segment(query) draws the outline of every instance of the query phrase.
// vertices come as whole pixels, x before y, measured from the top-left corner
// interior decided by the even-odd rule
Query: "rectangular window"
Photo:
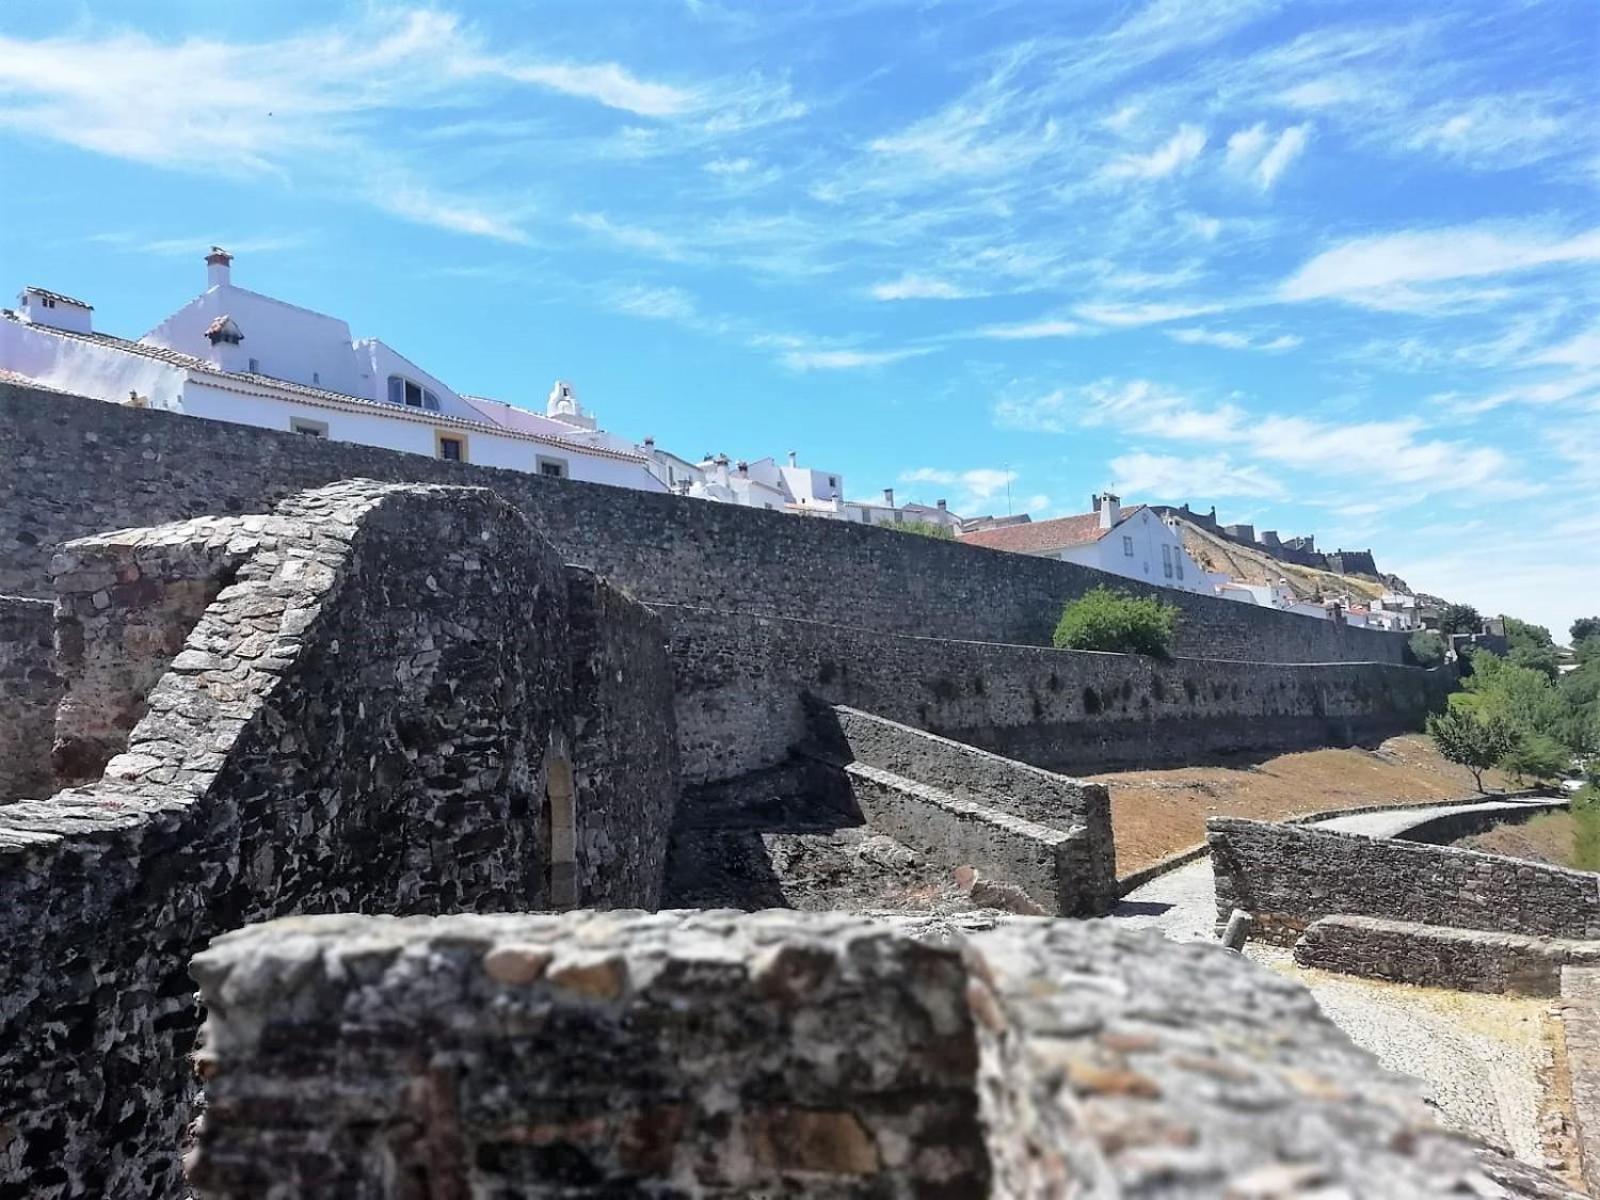
[[[424,407],[424,391],[418,384],[406,379],[404,386],[404,404],[409,407]]]
[[[290,424],[291,431],[297,433],[320,438],[328,437],[328,425],[324,422],[301,418],[292,418]]]
[[[1173,570],[1170,546],[1162,545],[1163,572],[1165,577],[1170,578],[1173,576]]]
[[[1134,543],[1132,537],[1124,535],[1122,539],[1124,555],[1129,558],[1134,556]]]
[[[250,358],[248,361],[248,371],[251,373],[259,373],[260,366],[258,358]]]
[[[553,478],[568,478],[568,468],[565,460],[540,456],[537,460],[538,473],[542,476]]]
[[[464,462],[468,461],[466,441],[464,437],[436,433],[437,457],[445,461]]]
[[[1174,550],[1174,561],[1176,578],[1180,580],[1184,579],[1184,570],[1183,555],[1181,550]]]

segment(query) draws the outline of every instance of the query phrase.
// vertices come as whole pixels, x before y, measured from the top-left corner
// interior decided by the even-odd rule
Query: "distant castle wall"
[[[1148,587],[1079,565],[955,544],[882,529],[441,461],[381,449],[120,406],[0,383],[0,452],[15,469],[0,475],[0,591],[46,596],[48,559],[56,543],[108,529],[211,515],[262,511],[291,492],[350,477],[489,486],[520,509],[568,560],[586,565],[643,600],[787,617],[799,616],[893,633],[1045,645],[1064,602],[1101,583],[1158,595],[1181,610],[1177,652],[1191,656],[1274,662],[1405,661],[1405,637],[1184,592]]]

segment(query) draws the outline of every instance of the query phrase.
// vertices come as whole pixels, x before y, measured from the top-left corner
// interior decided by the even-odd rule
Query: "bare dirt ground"
[[[1122,876],[1203,840],[1206,817],[1226,815],[1272,820],[1308,813],[1370,805],[1393,805],[1467,797],[1476,791],[1469,772],[1442,759],[1424,735],[1393,737],[1376,749],[1331,749],[1289,754],[1236,766],[1203,766],[1154,771],[1117,772],[1086,777],[1110,787],[1118,872]],[[1490,771],[1484,784],[1495,789],[1507,787],[1506,781]]]
[[[1596,853],[1596,826],[1600,824],[1600,816],[1567,812],[1541,814],[1522,824],[1506,824],[1453,843],[1462,848],[1582,870],[1600,869]]]

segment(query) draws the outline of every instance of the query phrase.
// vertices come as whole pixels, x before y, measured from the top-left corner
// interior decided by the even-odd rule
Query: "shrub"
[[[1152,597],[1135,597],[1105,586],[1099,586],[1064,606],[1052,642],[1060,649],[1095,650],[1165,657],[1169,654],[1175,632],[1178,609]]]
[[[1536,733],[1519,739],[1517,744],[1501,759],[1501,765],[1520,781],[1553,782],[1561,778],[1571,763],[1571,753],[1551,736]]]
[[[936,522],[926,521],[909,521],[887,526],[901,531],[942,540],[953,540],[955,535],[950,527]]]
[[[1445,659],[1446,647],[1443,638],[1436,632],[1429,630],[1422,630],[1411,635],[1408,644],[1411,655],[1421,667],[1434,668],[1442,665]]]
[[[1483,793],[1482,772],[1498,763],[1517,746],[1519,739],[1514,728],[1503,718],[1497,715],[1485,716],[1466,708],[1454,707],[1442,714],[1428,717],[1427,732],[1444,758],[1467,768],[1472,773],[1478,791]]]
[[[1473,606],[1462,604],[1448,604],[1441,610],[1439,621],[1440,632],[1446,635],[1459,633],[1464,634],[1477,634],[1482,632],[1483,624],[1481,616]]]

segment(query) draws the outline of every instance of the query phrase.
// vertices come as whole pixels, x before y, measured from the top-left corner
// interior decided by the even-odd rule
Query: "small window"
[[[1176,578],[1180,580],[1184,579],[1184,571],[1183,556],[1181,552],[1174,550],[1174,562]]]
[[[461,436],[436,433],[437,457],[445,461],[464,462],[468,461],[466,439]]]
[[[1131,536],[1124,535],[1122,539],[1124,556],[1129,557],[1134,557],[1134,544]]]
[[[828,482],[828,486],[831,488],[837,488],[837,482],[836,477],[829,477]]]
[[[297,433],[319,438],[326,438],[328,434],[328,425],[324,422],[301,418],[292,418],[290,424],[291,431]]]
[[[47,297],[42,297],[44,307],[49,308],[54,308],[56,305],[54,299]]]
[[[259,373],[260,367],[259,360],[255,358],[248,358],[248,371],[251,373]]]
[[[1173,569],[1171,551],[1171,547],[1167,545],[1162,545],[1163,573],[1165,577],[1170,578],[1173,576]]]
[[[540,456],[537,460],[537,472],[542,476],[553,478],[569,478],[568,466],[565,460]]]

